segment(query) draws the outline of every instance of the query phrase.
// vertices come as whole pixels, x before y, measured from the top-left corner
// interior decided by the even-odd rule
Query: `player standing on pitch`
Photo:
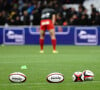
[[[54,9],[50,6],[50,2],[48,5],[48,6],[43,9],[41,15],[40,29],[40,50],[41,48],[40,53],[44,53],[43,49],[44,43],[44,39],[46,30],[48,30],[50,34],[52,44],[53,48],[53,53],[57,53],[56,48],[56,43],[55,30],[54,26],[56,18],[56,14]]]

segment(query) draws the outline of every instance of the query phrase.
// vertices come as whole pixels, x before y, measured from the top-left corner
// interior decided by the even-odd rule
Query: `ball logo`
[[[62,78],[59,76],[53,76],[52,75],[51,80],[53,79],[57,80],[56,79],[60,80]]]
[[[22,78],[20,78],[12,77],[12,80],[20,80],[21,82]]]

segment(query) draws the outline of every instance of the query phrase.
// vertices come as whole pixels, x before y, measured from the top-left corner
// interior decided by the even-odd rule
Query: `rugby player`
[[[54,9],[50,6],[50,2],[47,6],[48,7],[45,7],[42,11],[41,15],[40,28],[40,50],[41,48],[40,53],[44,53],[43,46],[44,48],[44,43],[45,33],[47,29],[50,34],[52,44],[53,48],[53,53],[58,53],[58,51],[56,51],[56,43],[55,30],[54,26],[56,19],[56,13]]]

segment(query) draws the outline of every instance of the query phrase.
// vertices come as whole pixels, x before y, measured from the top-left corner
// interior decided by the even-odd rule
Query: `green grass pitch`
[[[57,46],[57,48],[59,52],[58,54],[53,54],[52,51],[52,46],[45,46],[44,49],[45,53],[44,54],[40,54],[39,51],[40,50],[39,46],[0,46],[0,90],[100,90],[100,46]],[[73,82],[72,79],[72,74],[76,71],[82,71],[86,69],[88,69],[94,72],[95,76],[94,80],[93,81],[77,82]],[[8,79],[8,75],[14,72],[20,72],[24,73],[27,77],[27,78],[26,82],[22,83],[11,83]],[[46,81],[46,77],[49,73],[53,73],[51,72],[59,72],[63,74],[64,74],[64,81],[61,83],[55,84],[57,83],[49,83]],[[21,69],[21,65],[22,66],[25,65],[27,66],[27,69]]]

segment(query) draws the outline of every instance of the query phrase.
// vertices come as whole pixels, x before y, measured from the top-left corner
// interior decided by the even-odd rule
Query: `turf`
[[[45,46],[44,51],[45,49],[45,53],[44,54],[40,54],[39,51],[39,46],[0,46],[0,90],[100,90],[100,46],[58,46],[57,48],[59,52],[58,54],[53,54],[52,51],[52,47],[50,46]],[[72,79],[72,74],[76,71],[82,71],[88,69],[94,71],[95,77],[93,81],[77,82],[73,82]],[[8,79],[8,75],[13,72],[18,72],[16,71],[26,74],[27,78],[27,81],[23,83],[11,83]],[[52,73],[53,72],[59,72],[63,74],[65,79],[64,82],[57,84],[52,83],[48,83],[46,80],[46,76],[50,73]],[[21,65],[22,66],[25,65],[27,66],[27,69],[21,69]]]

